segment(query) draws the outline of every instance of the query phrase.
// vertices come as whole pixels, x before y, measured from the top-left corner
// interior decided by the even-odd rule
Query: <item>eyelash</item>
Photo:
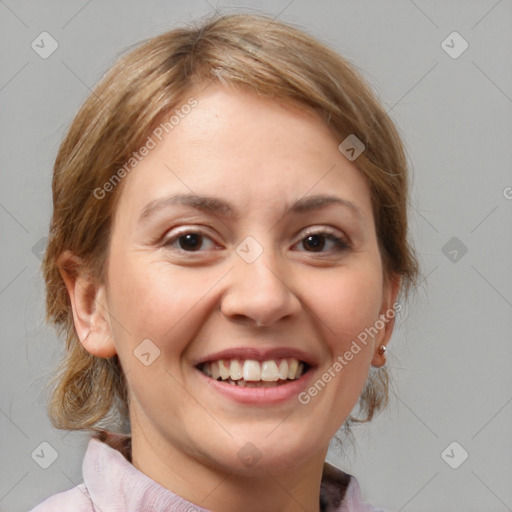
[[[301,243],[309,237],[314,236],[322,236],[326,239],[334,243],[335,247],[334,252],[342,252],[351,248],[349,242],[344,238],[342,238],[329,231],[311,231],[304,234],[304,235],[298,243]],[[166,239],[163,243],[163,247],[173,248],[174,242],[178,242],[180,238],[190,234],[197,234],[205,238],[212,239],[207,234],[200,230],[196,229],[189,229],[178,233],[170,238]],[[182,253],[188,253],[186,254],[205,252],[200,250],[187,250],[180,247],[176,248],[175,249]],[[298,252],[309,252],[315,254],[324,254],[330,251],[308,251],[304,250]]]

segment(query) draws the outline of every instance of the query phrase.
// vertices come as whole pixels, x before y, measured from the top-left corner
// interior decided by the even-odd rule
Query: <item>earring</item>
[[[378,350],[379,355],[384,355],[386,351],[386,347],[385,345],[381,345]]]

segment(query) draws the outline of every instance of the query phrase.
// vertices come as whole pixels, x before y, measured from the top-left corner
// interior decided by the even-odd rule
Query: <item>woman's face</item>
[[[363,388],[376,347],[385,337],[384,329],[356,350],[352,342],[392,306],[396,291],[384,288],[382,267],[373,219],[369,188],[359,170],[338,151],[338,141],[318,117],[276,101],[260,98],[249,92],[210,87],[196,95],[197,105],[157,144],[124,180],[112,228],[106,287],[112,341],[128,381],[133,435],[141,435],[203,464],[241,472],[259,468],[276,470],[324,457],[330,440],[350,413]],[[352,350],[352,359],[343,355]]]

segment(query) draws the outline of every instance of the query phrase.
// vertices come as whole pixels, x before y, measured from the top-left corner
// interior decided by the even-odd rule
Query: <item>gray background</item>
[[[510,159],[512,134],[512,4],[510,0],[450,1],[443,0],[343,1],[261,1],[209,4],[205,1],[30,1],[0,0],[1,104],[1,172],[0,211],[2,258],[0,269],[1,340],[0,449],[0,511],[25,511],[49,495],[81,482],[81,460],[88,440],[83,435],[52,430],[46,415],[44,386],[60,353],[61,343],[43,321],[43,287],[38,265],[51,213],[50,176],[60,139],[89,91],[121,51],[138,41],[213,11],[261,11],[304,28],[341,52],[361,69],[393,116],[404,137],[412,165],[414,183],[411,208],[411,227],[425,277],[392,339],[388,359],[396,382],[389,409],[369,425],[356,428],[356,449],[341,456],[333,446],[328,458],[359,478],[366,500],[394,511],[512,511],[512,374],[511,370],[512,286],[512,176]],[[48,59],[42,59],[30,46],[42,31],[48,31],[60,46]],[[440,43],[455,30],[469,43],[469,48],[455,60],[444,51]],[[43,441],[54,447],[59,457],[45,470],[30,456]],[[470,455],[456,470],[449,466],[460,464],[465,449]],[[454,441],[460,444],[445,451],[445,461],[440,454]],[[453,41],[454,50],[461,49],[460,42]]]

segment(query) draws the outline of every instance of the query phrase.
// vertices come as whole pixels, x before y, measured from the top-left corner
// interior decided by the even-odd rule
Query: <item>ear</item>
[[[57,260],[59,271],[64,281],[71,302],[75,328],[79,339],[85,349],[93,355],[102,358],[109,358],[114,356],[117,352],[114,344],[110,327],[109,314],[105,286],[97,281],[86,267],[81,259],[70,251],[64,251]]]
[[[401,279],[400,275],[392,275],[386,280],[384,288],[383,299],[379,318],[384,325],[374,337],[374,353],[371,365],[377,367],[383,367],[386,361],[385,352],[380,351],[382,346],[386,347],[391,337],[394,328],[397,309],[395,305],[398,295],[400,289]],[[377,325],[381,327],[381,322]]]

